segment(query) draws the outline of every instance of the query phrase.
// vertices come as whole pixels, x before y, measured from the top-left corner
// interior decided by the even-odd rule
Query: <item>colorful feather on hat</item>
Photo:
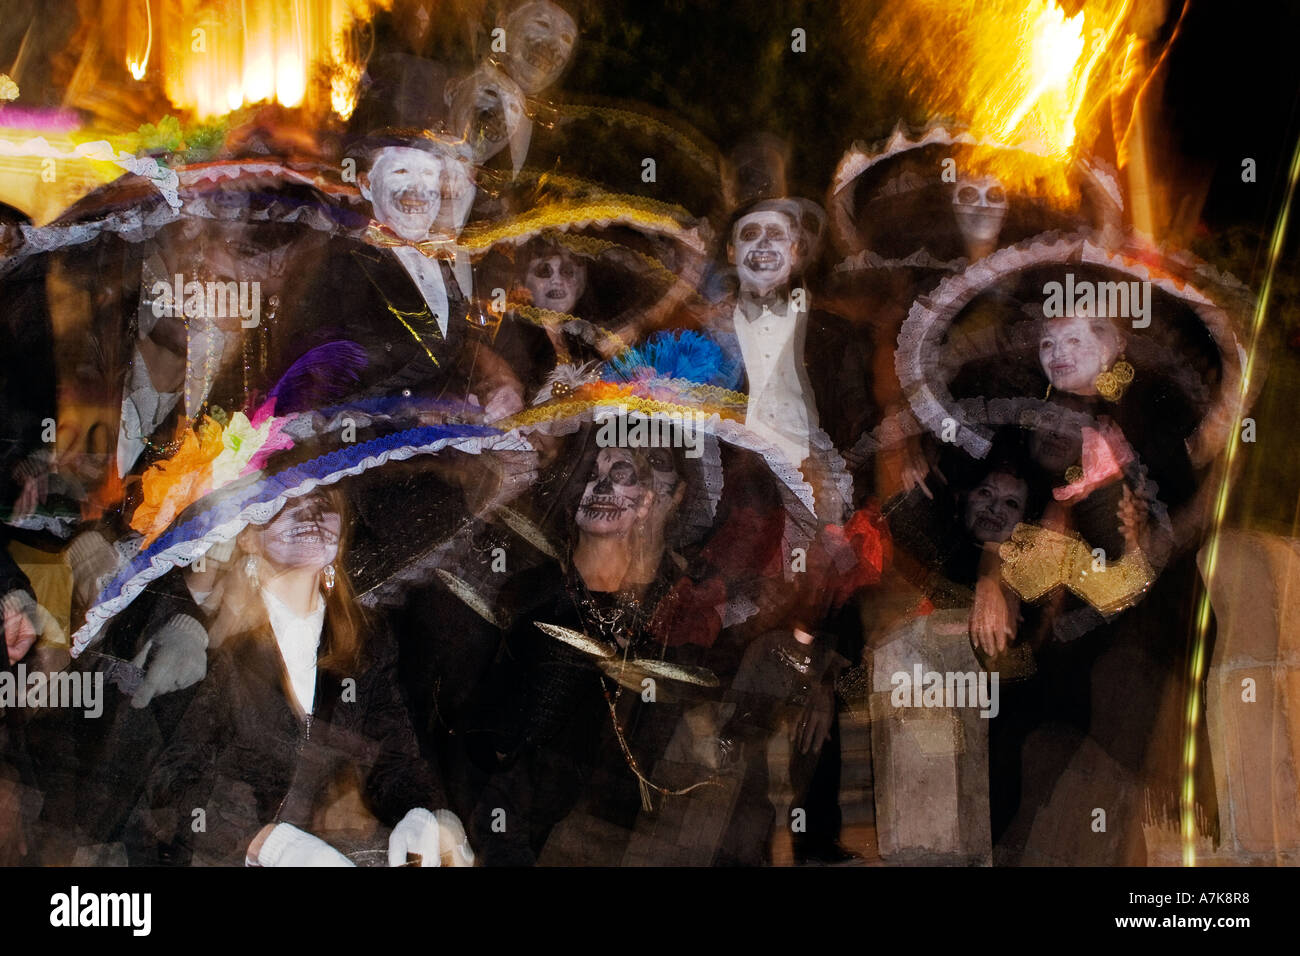
[[[698,332],[683,330],[656,333],[643,344],[625,350],[612,358],[605,366],[605,376],[610,380],[630,382],[647,378],[684,379],[700,384],[727,386],[735,381],[736,371],[733,364],[715,342]]]

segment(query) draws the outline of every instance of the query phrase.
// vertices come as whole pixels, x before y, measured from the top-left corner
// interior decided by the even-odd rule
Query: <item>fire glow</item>
[[[871,56],[893,66],[931,116],[951,117],[967,125],[975,135],[1022,147],[1066,168],[1079,152],[1080,118],[1088,104],[1099,102],[1109,88],[1108,54],[1120,46],[1121,29],[1132,0],[1097,0],[1070,17],[1052,0],[905,0],[889,6],[873,24],[869,45]],[[1041,163],[1020,170],[1010,165],[1016,161],[1001,157],[997,166],[983,171],[1010,183],[1041,175]]]
[[[365,68],[349,39],[355,25],[368,21],[376,11],[390,7],[393,0],[213,0],[196,5],[179,0],[134,0],[128,12],[132,25],[124,62],[131,76],[139,82],[147,78],[151,53],[165,94],[175,108],[189,111],[199,120],[220,116],[246,105],[274,102],[286,107],[331,108],[344,118],[351,113],[356,84]]]

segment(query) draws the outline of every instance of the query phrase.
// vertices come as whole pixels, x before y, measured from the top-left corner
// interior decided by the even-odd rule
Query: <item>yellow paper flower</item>
[[[243,412],[235,412],[221,435],[222,450],[212,465],[212,487],[217,488],[237,479],[249,465],[253,457],[267,441],[275,420],[269,417],[263,421],[259,427],[254,427]]]

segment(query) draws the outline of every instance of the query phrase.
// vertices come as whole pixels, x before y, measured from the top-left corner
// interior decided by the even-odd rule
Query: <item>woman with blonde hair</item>
[[[330,487],[287,501],[271,522],[246,527],[237,538],[238,553],[213,630],[214,653],[207,678],[151,776],[140,817],[164,847],[162,858],[169,862],[344,866],[354,864],[340,849],[370,849],[380,826],[391,827],[386,851],[390,865],[404,865],[417,856],[421,865],[470,865],[474,861],[459,820],[446,809],[438,782],[420,755],[396,681],[396,655],[390,638],[361,611],[344,570],[350,509],[342,491]],[[345,797],[354,789],[373,819],[346,811]]]

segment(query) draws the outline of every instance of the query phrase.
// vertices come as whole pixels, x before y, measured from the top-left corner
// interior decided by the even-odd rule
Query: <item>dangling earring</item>
[[[331,590],[335,587],[336,573],[334,565],[327,565],[323,570],[324,582],[324,586],[327,591]]]
[[[1105,400],[1113,403],[1119,401],[1127,387],[1135,378],[1135,368],[1121,355],[1112,365],[1110,369],[1104,370],[1094,379],[1094,386],[1098,393]]]
[[[244,564],[244,570],[247,578],[252,588],[255,590],[260,590],[260,583],[258,571],[258,558],[254,555],[249,555]]]

